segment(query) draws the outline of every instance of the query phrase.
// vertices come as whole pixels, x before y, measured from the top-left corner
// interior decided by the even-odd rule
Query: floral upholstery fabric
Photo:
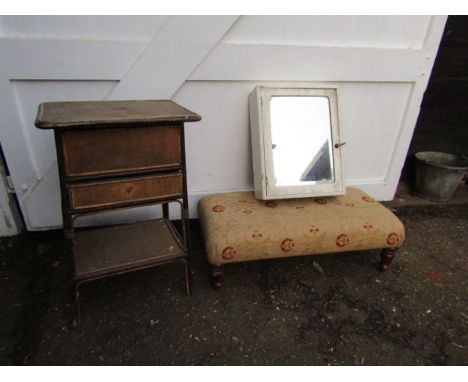
[[[397,247],[402,244],[405,234],[403,224],[391,211],[360,190],[348,187],[344,196],[263,201],[255,199],[253,192],[237,192],[212,195],[199,200],[198,207],[207,256],[210,264],[220,264],[303,255],[331,253],[392,247]]]

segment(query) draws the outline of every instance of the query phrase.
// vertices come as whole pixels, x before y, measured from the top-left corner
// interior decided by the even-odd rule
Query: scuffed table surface
[[[36,127],[44,129],[57,129],[55,128],[102,126],[107,127],[112,126],[136,124],[134,126],[156,124],[159,122],[190,122],[202,120],[200,115],[190,111],[170,100],[134,100],[130,101],[88,101],[66,102],[50,102],[39,104],[38,112],[35,123]]]

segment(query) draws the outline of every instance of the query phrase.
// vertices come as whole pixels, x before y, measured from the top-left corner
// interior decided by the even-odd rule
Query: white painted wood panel
[[[223,80],[310,81],[409,82],[414,80],[426,66],[426,52],[419,50],[370,48],[352,48],[320,47],[276,45],[230,44],[224,42],[219,44],[198,68],[190,75],[190,80]]]
[[[411,84],[407,83],[340,83],[339,104],[341,140],[347,143],[342,147],[344,172],[348,184],[354,184],[365,183],[369,180],[376,179],[385,180],[388,165],[392,158],[392,150],[398,136],[398,132],[411,89]],[[381,199],[384,195],[379,195]]]
[[[249,44],[285,45],[336,47],[362,47],[420,49],[423,45],[431,17],[427,16],[243,16],[224,39],[224,43]]]
[[[237,20],[237,16],[179,16],[170,18],[131,68],[109,96],[109,99],[162,99],[171,98],[178,88],[182,85],[192,72]]]
[[[146,42],[72,40],[30,39],[17,39],[8,38],[0,40],[0,50],[4,53],[2,57],[3,75],[10,79],[61,80],[119,80],[133,63],[136,56],[140,55],[146,46]]]
[[[0,16],[0,24],[2,27],[3,35],[11,37],[23,37],[73,39],[114,40],[140,40],[149,41],[168,19],[168,16],[94,16],[90,15],[84,16],[34,16]]]
[[[46,101],[119,98],[171,98],[202,115],[202,122],[187,125],[187,148],[190,215],[196,217],[196,204],[200,197],[217,192],[252,189],[252,168],[247,96],[255,86],[262,84],[281,84],[292,81],[339,84],[341,136],[348,143],[342,148],[345,183],[362,188],[378,199],[392,199],[395,190],[446,19],[442,16],[393,17],[385,16],[244,16],[236,20],[236,16],[196,18],[183,16],[120,17],[116,16],[27,17],[1,16],[0,21],[0,43],[0,91],[2,95],[0,106],[0,137],[27,227],[34,230],[60,226],[60,198],[52,133],[36,130],[33,124],[38,104]],[[121,211],[82,220],[82,224],[105,224],[138,220],[160,215],[159,208],[143,208],[130,212]]]

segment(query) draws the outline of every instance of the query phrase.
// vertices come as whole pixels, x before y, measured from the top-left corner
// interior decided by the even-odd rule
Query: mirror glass
[[[318,184],[331,183],[335,182],[333,163],[333,157],[329,98],[325,96],[270,96],[270,118],[272,146],[273,169],[276,186],[291,186],[303,184]]]

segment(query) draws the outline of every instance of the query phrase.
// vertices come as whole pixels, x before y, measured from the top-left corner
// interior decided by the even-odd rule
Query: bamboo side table
[[[79,287],[81,283],[181,260],[185,265],[185,286],[187,294],[191,295],[189,259],[190,238],[184,137],[184,122],[200,121],[201,117],[171,101],[165,100],[145,101],[99,101],[42,103],[39,107],[35,124],[39,129],[54,129],[57,153],[61,192],[65,247],[70,258],[72,279],[72,295],[74,299],[76,312],[75,325],[80,323]],[[75,220],[85,215],[154,204],[162,204],[162,218],[139,223],[95,228],[75,229]],[[181,208],[182,234],[178,232],[169,219],[169,206],[171,202],[179,203]]]

